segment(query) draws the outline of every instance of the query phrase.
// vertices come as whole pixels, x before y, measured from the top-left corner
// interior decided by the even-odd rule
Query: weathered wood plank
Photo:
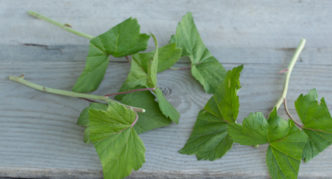
[[[14,62],[12,63],[2,63],[0,70],[1,101],[0,106],[0,156],[1,160],[0,171],[1,176],[32,176],[29,171],[38,171],[35,176],[51,176],[58,177],[87,176],[100,177],[100,165],[96,153],[91,145],[87,145],[82,142],[83,130],[75,124],[79,111],[88,104],[81,100],[46,94],[16,84],[7,80],[7,75],[24,73],[28,79],[48,86],[69,89],[82,68],[84,64],[80,62],[44,62],[37,65],[24,62]],[[148,132],[141,135],[147,148],[147,161],[141,170],[135,173],[132,177],[174,177],[197,178],[205,176],[216,177],[230,177],[247,178],[266,177],[267,173],[265,165],[265,145],[258,149],[237,145],[222,159],[213,162],[203,161],[196,161],[195,156],[180,155],[177,151],[182,147],[190,133],[193,124],[198,111],[205,103],[209,96],[203,93],[202,89],[190,76],[188,71],[173,71],[169,70],[159,75],[160,86],[166,91],[166,95],[182,114],[180,124]],[[241,80],[243,86],[240,91],[241,107],[239,117],[241,121],[249,112],[256,111],[267,112],[274,104],[281,92],[283,77],[277,73],[282,65],[256,64],[250,64],[245,66]],[[298,63],[292,78],[289,95],[289,102],[294,101],[299,93],[304,92],[313,87],[318,87],[319,94],[325,96],[329,102],[332,98],[330,85],[332,81],[331,75],[332,66],[310,65]],[[332,149],[331,147],[309,163],[302,165],[300,176],[306,177],[323,176],[332,176],[332,172],[328,169],[332,164],[330,153]],[[120,87],[120,82],[125,78],[128,68],[128,64],[119,63],[112,63],[108,72],[106,78],[100,89],[96,93],[102,94],[115,91]],[[225,65],[229,69],[236,65]],[[294,107],[290,104],[291,112],[294,112]],[[307,80],[302,79],[304,75],[308,76]],[[330,108],[332,103],[328,103]]]
[[[2,58],[1,62],[13,62],[11,61],[20,62],[55,62],[64,61],[66,62],[71,61],[84,62],[88,52],[88,43],[84,45],[51,45],[28,43],[24,43],[16,45],[0,45],[0,55]],[[219,61],[224,64],[287,64],[291,55],[294,53],[295,48],[274,48],[252,47],[210,47],[210,50]],[[324,48],[311,48],[307,47],[305,51],[301,55],[300,62],[307,64],[311,64],[332,65],[332,48],[328,47]],[[125,59],[112,59],[111,61],[125,62]],[[184,59],[178,63],[188,63],[188,61]],[[295,47],[299,40],[294,42]]]
[[[167,43],[170,35],[174,33],[177,23],[187,11],[193,12],[198,27],[206,44],[210,47],[266,47],[293,48],[301,37],[306,37],[310,43],[307,47],[323,48],[329,46],[332,39],[331,32],[332,25],[330,21],[332,14],[330,10],[332,2],[328,0],[291,0],[267,1],[263,2],[259,0],[250,1],[244,0],[198,1],[200,0],[186,1],[182,0],[170,3],[166,1],[151,1],[145,0],[123,1],[70,1],[64,0],[60,1],[52,0],[48,1],[38,0],[32,0],[28,3],[23,4],[18,0],[1,0],[0,9],[1,23],[6,25],[1,27],[2,34],[7,34],[2,37],[2,43],[14,44],[27,42],[45,44],[86,44],[87,40],[82,38],[78,38],[53,26],[27,16],[25,12],[29,10],[34,10],[65,23],[70,23],[74,28],[92,35],[100,34],[129,16],[137,17],[144,32],[152,32],[159,36],[162,43]]]
[[[88,40],[72,35],[44,22],[27,16],[25,11],[34,10],[65,23],[70,23],[75,29],[95,35],[100,33],[130,16],[137,17],[142,27],[142,31],[155,33],[161,44],[166,44],[182,16],[188,11],[192,11],[203,40],[214,55],[229,69],[239,64],[246,64],[241,78],[242,88],[239,93],[241,106],[239,117],[240,122],[250,112],[259,111],[268,112],[281,93],[283,78],[278,72],[286,67],[296,45],[301,37],[308,38],[308,44],[293,72],[288,99],[291,112],[295,112],[292,104],[298,95],[316,87],[320,95],[325,97],[330,109],[332,109],[332,22],[332,1],[324,0],[317,1],[311,0],[248,1],[244,0],[198,1],[151,1],[145,0],[123,1],[106,1],[30,0],[28,4],[18,0],[0,0],[0,30],[2,37],[0,44],[0,177],[101,178],[101,167],[93,146],[82,142],[83,130],[75,124],[80,111],[88,103],[81,100],[46,94],[21,86],[7,80],[8,75],[25,74],[27,79],[52,87],[70,89],[83,68],[88,48]],[[181,155],[177,152],[184,144],[190,133],[198,111],[203,107],[209,97],[191,77],[189,71],[167,71],[159,74],[159,83],[168,98],[182,114],[179,124],[141,134],[147,149],[146,162],[141,170],[133,173],[132,178],[264,178],[268,176],[265,161],[266,145],[256,149],[235,144],[232,149],[223,159],[212,162],[206,161],[197,161],[194,156]],[[332,178],[332,148],[330,147],[313,160],[301,166],[300,178]],[[117,91],[127,74],[129,65],[125,63],[111,63],[104,81],[97,93],[102,94]],[[40,44],[36,46],[28,44]]]

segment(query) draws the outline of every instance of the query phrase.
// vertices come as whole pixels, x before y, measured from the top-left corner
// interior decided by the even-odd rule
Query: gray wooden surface
[[[287,66],[294,49],[301,37],[306,37],[308,42],[300,61],[296,64],[291,80],[288,98],[289,107],[294,114],[293,102],[300,93],[304,93],[313,88],[317,88],[320,96],[325,96],[330,109],[332,108],[332,0],[284,0],[272,1],[250,0],[178,1],[144,0],[125,1],[37,0],[24,1],[16,0],[0,0],[0,177],[65,178],[102,178],[101,166],[93,146],[82,143],[83,129],[75,124],[81,109],[88,105],[86,101],[41,93],[7,80],[7,76],[25,74],[26,79],[51,87],[70,89],[79,75],[84,66],[85,57],[88,51],[88,40],[73,35],[46,23],[26,15],[26,10],[34,10],[59,21],[70,24],[76,29],[94,35],[101,33],[130,16],[138,18],[142,31],[155,33],[161,45],[166,44],[171,34],[175,32],[176,24],[187,11],[192,11],[203,40],[214,55],[229,69],[239,64],[245,64],[241,79],[242,87],[239,93],[241,106],[239,116],[240,121],[250,112],[261,111],[267,113],[281,94],[283,78],[278,72]],[[159,83],[168,98],[181,113],[181,119],[179,124],[141,134],[146,147],[146,162],[140,170],[132,174],[131,178],[268,178],[265,157],[266,145],[257,149],[235,144],[224,158],[212,162],[196,160],[195,156],[182,155],[177,152],[184,144],[190,133],[198,112],[204,105],[209,97],[187,71],[167,71],[159,74]],[[332,146],[313,160],[300,166],[299,178],[332,178]],[[125,78],[129,68],[129,63],[111,63],[104,81],[96,94],[103,94],[117,91]],[[28,46],[31,42],[41,46]],[[185,62],[176,65],[185,66]],[[285,116],[281,107],[280,113]]]

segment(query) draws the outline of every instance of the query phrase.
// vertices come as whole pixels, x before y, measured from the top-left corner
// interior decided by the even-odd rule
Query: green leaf
[[[267,153],[267,157],[266,159],[270,174],[273,179],[282,179],[280,178],[290,179],[297,178],[298,172],[302,157],[303,149],[307,141],[307,136],[303,131],[299,129],[295,126],[293,121],[289,120],[289,121],[284,120],[277,115],[276,109],[274,109],[270,116],[268,121],[269,123],[268,140],[270,144]]]
[[[158,49],[159,53],[158,54],[158,73],[166,70],[173,66],[177,61],[181,58],[182,50],[181,48],[177,48],[175,43],[170,43],[172,44],[168,44]]]
[[[144,88],[148,88],[147,80],[148,78],[148,67],[149,62],[151,62],[150,58],[144,58],[144,55],[143,55],[139,53],[133,56],[131,62],[130,70],[128,74],[127,78],[120,88],[120,91],[127,91],[133,89],[134,89],[138,86],[140,86]]]
[[[87,127],[88,123],[88,117],[89,117],[88,113],[90,106],[86,107],[85,107],[81,112],[79,117],[77,121],[77,125],[84,127]]]
[[[232,146],[233,142],[227,131],[227,123],[212,115],[206,111],[202,110],[199,114],[190,137],[183,148],[179,152],[183,154],[189,154],[187,155],[195,154],[198,160],[214,160],[222,157]]]
[[[242,125],[238,124],[229,124],[228,131],[233,140],[243,145],[253,145],[269,143],[266,159],[270,175],[274,179],[292,179],[297,177],[304,147],[307,142],[307,136],[304,131],[297,128],[292,120],[286,121],[278,116],[276,108],[274,108],[269,117],[268,122],[264,117],[262,113],[252,113],[243,121]]]
[[[176,30],[176,34],[171,37],[171,42],[176,43],[178,47],[182,48],[182,56],[188,56],[191,61],[191,72],[194,78],[200,82],[206,92],[210,93],[214,93],[217,88],[225,77],[226,71],[222,65],[218,61],[215,57],[214,58],[204,44],[200,36],[195,24],[191,13],[187,13],[182,19],[179,23]]]
[[[154,39],[155,49],[153,57],[148,64],[147,73],[147,87],[154,88],[158,87],[157,86],[157,82],[158,64],[158,43],[156,38],[152,33],[153,41]]]
[[[158,53],[158,44],[156,39],[155,36],[152,35],[153,38],[156,45],[156,49],[151,63],[149,63],[148,73],[147,86],[151,88],[155,88],[155,90],[153,90],[154,95],[155,94],[157,101],[159,105],[160,111],[167,117],[174,122],[178,123],[180,115],[178,112],[167,100],[160,89],[158,88],[157,87],[157,83],[158,63]]]
[[[306,95],[301,94],[295,102],[295,106],[298,114],[303,124],[303,128],[306,134],[308,135],[309,139],[304,149],[303,156],[304,161],[308,161],[317,155],[330,145],[332,144],[332,119],[327,106],[325,102],[324,98],[321,99],[319,104],[317,90],[313,89]]]
[[[241,66],[236,67],[229,71],[228,71],[226,76],[222,83],[219,85],[218,89],[215,93],[209,100],[204,108],[207,111],[215,116],[224,120],[232,123],[235,122],[239,111],[239,99],[237,95],[237,92],[240,87],[240,82],[239,80],[240,74],[243,68],[243,65],[239,65]]]
[[[293,121],[289,121],[289,128],[288,133],[284,137],[273,141],[269,141],[271,146],[275,149],[295,159],[300,160],[302,159],[302,155],[303,149],[307,141],[307,137],[305,133],[301,130],[300,130],[294,125]]]
[[[177,48],[175,43],[171,43],[159,48],[158,51],[158,73],[164,71],[168,69],[172,66],[181,58],[181,54],[182,52],[181,48]],[[137,60],[135,61],[144,62],[142,61],[147,62],[147,61],[143,59],[153,59],[154,53],[155,55],[154,50],[153,52],[141,53],[136,54],[132,57]],[[141,64],[139,65],[144,67],[143,71],[147,71],[146,67],[149,66],[146,64]]]
[[[171,123],[171,121],[178,123],[180,115],[176,109],[170,104],[157,86],[157,76],[159,59],[158,46],[154,36],[152,35],[155,41],[156,49],[153,53],[153,57],[150,53],[141,53],[134,55],[132,60],[131,65],[130,71],[126,80],[119,91],[125,91],[142,88],[154,88],[155,90],[150,90],[151,95],[146,94],[148,93],[136,92],[133,94],[121,95],[115,98],[126,104],[144,108],[146,111],[145,113],[140,115],[141,122],[150,121],[148,124],[144,123],[144,125],[139,123],[136,128],[139,133],[147,131],[153,129],[165,126]],[[163,50],[170,51],[169,46]],[[173,47],[171,48],[175,50],[179,53],[180,52]],[[137,97],[140,97],[140,101],[137,100]],[[147,98],[142,98],[143,95]]]
[[[276,109],[274,109],[271,113],[268,122],[269,123],[268,140],[271,146],[275,149],[294,158],[294,159],[301,160],[302,155],[302,151],[306,142],[307,142],[307,136],[303,131],[296,127],[293,121],[289,120],[287,121],[281,118],[277,115]]]
[[[191,67],[191,72],[194,78],[200,82],[206,92],[209,93],[213,94],[215,90],[216,90],[218,85],[223,79],[225,75],[225,71],[223,67],[214,57],[210,57],[210,58],[203,61],[197,64],[192,64]]]
[[[278,116],[276,108],[275,107],[271,113],[270,113],[268,122],[269,122],[268,138],[270,142],[271,141],[277,140],[286,136],[289,130],[289,125],[290,125],[288,121],[284,120]]]
[[[308,141],[305,146],[302,157],[305,162],[307,162],[313,158],[332,144],[332,134],[319,131],[315,131],[311,129],[304,129],[304,131],[308,136]]]
[[[142,87],[155,86],[153,85],[147,85],[149,63],[150,63],[154,56],[155,52],[155,51],[152,52],[135,54],[132,58],[133,58],[131,65],[130,71],[126,80],[122,86],[120,91],[124,91],[129,89],[133,89],[137,86],[144,86]],[[181,55],[181,50],[180,48],[176,48],[176,44],[168,44],[158,49],[158,60],[154,60],[158,62],[157,68],[159,73],[169,68],[179,60]]]
[[[84,108],[80,114],[79,119],[78,117],[77,125],[84,127],[87,127],[89,122],[89,110],[92,109],[98,109],[105,110],[107,109],[107,105],[106,104],[96,103],[91,103],[88,107]],[[85,143],[89,143],[90,142],[89,137],[89,130],[87,129],[85,129],[84,134],[84,141]]]
[[[239,66],[234,68],[230,71],[227,74],[221,85],[219,85],[213,97],[216,103],[219,110],[220,115],[224,118],[222,119],[225,120],[229,122],[235,122],[235,119],[236,121],[239,110],[239,97],[237,96],[237,92],[240,87],[240,83],[239,78],[240,78],[240,74],[243,68],[243,64]]]
[[[121,57],[137,53],[139,51],[145,50],[147,48],[147,44],[149,37],[147,34],[140,34],[140,27],[136,19],[128,18],[128,19],[115,26],[108,31],[90,40],[89,52],[86,61],[85,69],[84,70],[76,82],[72,90],[78,92],[90,92],[96,90],[103,79],[109,62],[109,56],[111,55],[115,57]]]
[[[104,177],[106,179],[120,179],[130,175],[131,171],[140,169],[145,160],[145,148],[142,141],[133,128],[132,125],[136,119],[136,113],[120,104],[116,103],[110,103],[106,110],[94,109],[89,109],[89,121],[88,125],[89,135],[89,139],[93,142],[99,157],[102,164]]]
[[[324,98],[322,98],[319,104],[317,90],[313,89],[306,95],[301,94],[296,101],[295,104],[296,109],[301,120],[307,129],[308,128],[312,128],[316,129],[323,127],[323,129],[327,132],[332,132],[332,127],[331,129],[332,123],[331,116],[330,114]]]
[[[255,113],[251,113],[248,117],[246,117],[241,125],[235,123],[228,126],[228,132],[231,137],[232,137],[233,141],[238,143],[242,145],[254,145],[263,144],[267,143],[268,123],[263,114],[259,112]]]
[[[154,89],[154,93],[156,97],[159,107],[160,110],[163,114],[165,116],[172,120],[173,122],[178,123],[179,121],[180,115],[178,111],[168,102],[166,98],[163,94],[161,90],[158,87],[155,91]]]
[[[189,154],[187,155],[195,154],[198,159],[214,160],[220,158],[231,148],[233,141],[229,134],[227,129],[229,124],[233,124],[236,119],[238,111],[239,105],[238,99],[236,95],[239,87],[240,87],[239,82],[240,73],[243,67],[244,66],[239,66],[227,72],[226,78],[224,80],[220,85],[215,95],[210,98],[203,110],[201,110],[198,116],[192,132],[188,140],[183,148],[179,152],[183,154]]]
[[[266,156],[266,160],[271,178],[274,179],[296,179],[301,161],[291,158],[275,149],[270,146],[269,145]]]
[[[143,91],[141,92],[137,92],[119,96],[116,96],[116,99],[127,105],[135,106],[143,108],[147,111],[143,113],[138,113],[139,117],[139,119],[134,127],[138,134],[154,129],[167,126],[172,123],[172,121],[162,113],[157,102],[155,101],[155,97],[151,92],[147,91]]]
[[[91,103],[90,105],[82,110],[79,117],[77,121],[77,125],[84,127],[87,127],[88,125],[89,117],[88,113],[90,108],[91,109],[101,109],[103,110],[107,108],[107,105],[106,104],[98,103]]]

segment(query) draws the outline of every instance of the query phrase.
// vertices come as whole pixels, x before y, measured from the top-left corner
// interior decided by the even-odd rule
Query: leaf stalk
[[[86,38],[90,40],[90,39],[94,38],[94,37],[88,34],[81,32],[75,30],[70,27],[70,26],[56,21],[42,15],[36,12],[32,11],[27,11],[28,15],[30,15],[31,16],[45,21],[59,27],[69,32],[82,37]]]
[[[127,105],[124,104],[112,99],[107,96],[102,96],[90,94],[81,93],[70,91],[52,88],[47,87],[25,80],[23,75],[19,76],[9,76],[9,80],[16,82],[34,89],[40,91],[47,93],[59,95],[72,97],[79,98],[87,99],[92,100],[96,100],[103,101],[107,103],[111,102],[115,102],[125,106],[130,109],[136,112],[145,112],[145,109],[131,106]]]
[[[305,45],[306,41],[303,37],[300,42],[291,60],[291,61],[288,66],[285,79],[283,91],[281,96],[277,102],[274,107],[278,110],[283,102],[286,98],[287,93],[290,79],[291,74],[294,67]]]
[[[290,119],[291,120],[295,123],[295,126],[296,124],[299,128],[303,128],[303,126],[299,123],[296,121],[295,120],[292,116],[288,109],[287,105],[287,101],[285,97],[284,102],[284,108],[286,112],[286,113]]]

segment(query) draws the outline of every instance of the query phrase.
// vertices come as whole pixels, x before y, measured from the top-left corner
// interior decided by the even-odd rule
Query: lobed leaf
[[[240,74],[243,68],[243,65],[241,65],[237,67],[228,72],[225,78],[222,83],[222,85],[219,85],[213,96],[215,102],[218,108],[218,110],[223,119],[231,123],[236,121],[239,110],[239,97],[237,96],[237,92],[240,87]]]
[[[89,122],[89,110],[91,109],[95,109],[106,110],[107,108],[107,104],[97,103],[91,103],[90,105],[82,110],[79,117],[77,121],[77,125],[84,127],[87,127]],[[89,130],[87,129],[85,129],[84,134],[84,141],[85,143],[89,143],[90,142],[89,137]]]
[[[275,108],[270,115],[269,120],[269,130],[267,136],[270,145],[268,149],[267,154],[266,160],[269,170],[272,179],[296,179],[297,177],[302,157],[303,149],[307,141],[307,136],[304,131],[297,128],[291,120],[287,121],[280,118],[277,113]]]
[[[272,179],[296,179],[301,161],[299,160],[294,159],[273,148],[270,145],[267,150],[266,158],[266,162],[269,170],[270,175]]]
[[[188,140],[183,148],[179,152],[183,154],[189,154],[187,155],[195,154],[198,160],[214,160],[222,157],[232,146],[233,142],[227,131],[227,122],[223,121],[204,110],[201,110],[198,116],[192,132]]]
[[[240,87],[239,82],[240,73],[242,70],[243,66],[239,66],[234,68],[228,72],[223,82],[219,86],[218,90],[222,90],[215,93],[215,95],[210,98],[203,110],[201,110],[198,116],[192,132],[188,140],[183,148],[179,152],[183,154],[189,154],[187,155],[196,154],[197,159],[214,160],[220,158],[232,147],[233,141],[229,134],[227,129],[229,125],[234,124],[237,116],[239,105],[239,100],[237,96],[237,92]]]
[[[214,58],[204,44],[197,29],[195,24],[191,13],[187,13],[178,24],[175,35],[171,36],[171,42],[176,44],[178,47],[182,48],[182,56],[188,56],[191,61],[191,72],[194,78],[200,82],[206,92],[210,93],[214,93],[214,92],[223,80],[226,74],[226,71],[222,65],[218,61],[215,57]]]
[[[109,63],[109,56],[111,55],[115,57],[121,57],[137,53],[139,51],[145,50],[147,48],[147,44],[149,37],[147,34],[140,34],[140,27],[136,19],[128,18],[128,19],[115,26],[106,32],[90,40],[89,52],[86,60],[86,64],[84,69],[82,73],[76,82],[72,90],[78,92],[90,92],[96,90],[103,79],[107,68]]]
[[[129,89],[133,89],[137,86],[149,86],[147,83],[148,73],[148,69],[149,65],[148,65],[153,58],[155,52],[149,52],[145,53],[138,53],[134,55],[133,54],[130,71],[126,80],[122,86],[120,90],[121,91],[127,90]],[[168,44],[158,49],[158,60],[157,71],[158,73],[168,69],[172,66],[180,59],[181,55],[181,49],[176,47],[177,46],[173,43],[174,44]]]
[[[175,43],[170,43],[158,49],[158,73],[166,70],[173,66],[177,61],[181,58],[182,50],[181,48],[177,48]],[[146,53],[146,54],[150,54],[148,53]],[[151,54],[151,51],[150,53]]]
[[[139,169],[145,161],[145,148],[143,143],[132,126],[132,125],[136,119],[136,113],[129,109],[118,103],[110,103],[107,108],[103,110],[97,109],[89,109],[89,121],[87,130],[89,130],[89,138],[95,147],[101,162],[103,169],[104,179],[120,179],[130,175],[131,171]]]
[[[157,86],[157,76],[159,61],[159,57],[162,57],[163,60],[161,64],[165,64],[169,66],[171,63],[166,62],[167,57],[174,58],[177,56],[179,59],[181,50],[180,50],[173,45],[168,45],[162,48],[158,48],[157,42],[153,36],[156,46],[156,50],[152,53],[141,53],[134,55],[132,60],[131,65],[130,71],[126,80],[119,91],[126,91],[134,89],[145,88],[155,88],[149,92],[136,92],[132,94],[121,95],[116,97],[116,99],[126,104],[144,108],[147,111],[143,114],[140,114],[140,120],[135,128],[139,133],[143,132],[168,125],[173,121],[174,122],[178,123],[180,115],[176,109],[169,103],[161,91]],[[171,52],[172,55],[165,55],[166,52]],[[159,49],[162,49],[163,53],[159,53]],[[137,101],[139,97],[141,100]]]
[[[77,125],[84,127],[87,127],[88,126],[89,116],[89,109],[101,109],[103,110],[107,108],[107,104],[97,103],[91,103],[90,105],[82,110],[79,117],[77,121]]]
[[[255,113],[253,113],[249,114],[249,116],[245,118],[241,125],[235,123],[228,126],[228,132],[231,137],[232,137],[233,141],[238,143],[242,145],[254,145],[263,144],[267,143],[268,123],[263,114],[259,112]]]
[[[267,163],[270,175],[274,179],[288,179],[297,178],[298,172],[302,157],[303,149],[307,142],[307,136],[304,131],[297,128],[292,120],[287,121],[279,117],[277,114],[276,108],[271,112],[268,122],[264,117],[262,113],[251,113],[248,117],[244,119],[242,125],[238,124],[232,124],[228,126],[228,131],[233,140],[243,145],[253,145],[269,143],[269,145],[266,156],[266,163]]]
[[[327,106],[323,97],[319,104],[317,90],[313,89],[306,95],[301,94],[295,102],[295,107],[298,114],[303,124],[303,128],[309,139],[304,149],[303,156],[304,161],[308,161],[317,155],[330,145],[332,144],[332,119]]]

